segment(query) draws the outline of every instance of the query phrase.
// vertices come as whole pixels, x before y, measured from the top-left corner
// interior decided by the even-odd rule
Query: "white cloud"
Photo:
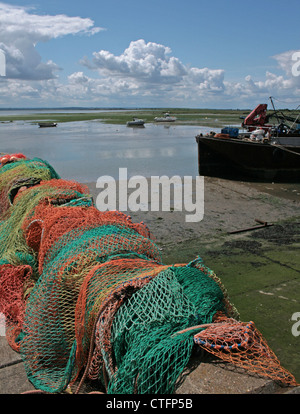
[[[60,68],[52,61],[43,62],[36,48],[37,42],[44,42],[52,39],[71,34],[94,34],[102,29],[94,27],[94,23],[91,19],[76,17],[69,17],[65,15],[40,15],[32,13],[26,8],[9,5],[5,3],[0,3],[0,48],[5,52],[6,60],[6,78],[37,80],[50,79],[56,77],[55,73]]]
[[[14,80],[14,81],[9,80],[4,82],[4,81],[0,82],[0,103],[6,103],[15,101],[16,103],[21,99],[19,98],[32,100],[33,99],[39,99],[40,95],[40,88],[36,87],[36,86],[22,81],[18,81]]]
[[[0,2],[0,35],[2,38],[2,35],[17,39],[24,33],[30,36],[33,42],[47,40],[70,34],[86,33],[87,34],[94,34],[104,29],[94,27],[94,23],[90,18],[70,17],[62,14],[60,15],[41,15],[30,13],[28,8],[14,6]]]
[[[82,73],[84,72],[78,72],[71,74],[68,78],[70,84],[85,84],[89,82],[89,78]]]
[[[86,58],[80,63],[89,68],[98,72],[102,82],[106,82],[111,85],[118,86],[119,93],[128,93],[142,96],[171,99],[175,101],[184,97],[196,95],[197,97],[216,93],[221,93],[224,89],[224,71],[220,69],[216,70],[207,68],[190,68],[185,65],[177,58],[171,55],[172,51],[169,47],[152,42],[147,43],[142,39],[131,42],[129,46],[121,55],[117,56],[106,50],[102,50],[93,53],[93,58],[91,62]]]
[[[120,56],[116,56],[106,50],[102,50],[93,53],[93,59],[91,63],[86,59],[81,62],[91,69],[98,70],[100,74],[106,76],[124,77],[129,77],[149,83],[160,83],[161,81],[174,83],[179,81],[182,76],[186,74],[186,70],[183,64],[177,58],[168,56],[171,52],[170,48],[153,42],[147,43],[142,39],[136,41],[132,41],[129,46]]]
[[[294,73],[299,73],[293,69],[293,65],[297,64],[297,68],[300,67],[300,63],[293,59],[295,52],[300,59],[299,51],[290,50],[274,56],[272,57],[277,61],[279,73],[276,74],[266,70],[265,79],[255,79],[255,75],[248,75],[244,78],[244,82],[230,82],[224,81],[225,90],[224,91],[224,95],[233,100],[237,99],[241,102],[250,102],[254,104],[258,102],[266,102],[269,96],[273,96],[281,100],[286,105],[290,104],[293,109],[298,102],[299,105],[300,89],[300,73],[296,77]]]
[[[41,57],[35,48],[31,40],[24,36],[13,43],[9,44],[10,42],[5,43],[1,42],[0,47],[4,52],[6,57],[6,74],[7,78],[35,80],[49,79],[55,77],[54,73],[60,69],[57,64],[50,60],[43,63]]]
[[[85,58],[80,62],[84,69],[70,74],[64,84],[56,75],[60,68],[51,60],[44,62],[35,47],[36,43],[69,34],[92,34],[102,29],[94,27],[93,20],[61,15],[53,16],[40,16],[32,13],[27,9],[0,4],[0,48],[4,50],[7,58],[7,75],[5,79],[0,77],[0,104],[8,103],[8,96],[12,102],[24,98],[28,104],[51,105],[147,106],[193,106],[201,106],[208,105],[220,107],[224,106],[235,107],[242,105],[249,107],[266,101],[270,95],[291,99],[300,95],[300,77],[293,76],[292,68],[294,51],[285,52],[272,57],[278,62],[279,75],[268,71],[263,79],[256,79],[255,72],[245,76],[243,81],[227,81],[225,72],[222,68],[216,69],[205,67],[190,67],[179,60],[168,46],[140,39],[132,42],[119,56],[105,50],[94,52],[91,59]]]
[[[274,56],[273,57],[277,62],[280,68],[285,72],[288,77],[294,77],[293,74],[293,70],[292,70],[295,63],[294,56],[294,55],[299,53],[300,51],[298,50],[290,50]]]

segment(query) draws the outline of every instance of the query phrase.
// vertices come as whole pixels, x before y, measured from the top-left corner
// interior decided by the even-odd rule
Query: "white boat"
[[[165,113],[163,117],[155,117],[154,120],[156,122],[173,122],[177,120],[177,118],[173,116],[169,116],[171,115],[169,113]]]
[[[144,126],[144,122],[145,123],[143,119],[135,118],[134,117],[132,121],[128,121],[127,124],[127,126]]]

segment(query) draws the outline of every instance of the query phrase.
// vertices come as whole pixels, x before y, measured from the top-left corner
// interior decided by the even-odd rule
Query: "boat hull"
[[[198,169],[200,175],[234,179],[248,179],[262,181],[300,181],[300,146],[288,145],[273,145],[269,143],[254,142],[241,139],[220,138],[212,137],[197,136],[196,140],[198,147]]]
[[[130,122],[127,122],[127,126],[138,127],[144,127],[144,122],[137,122],[131,121],[133,122],[128,121]]]
[[[175,122],[176,120],[176,118],[171,118],[173,119],[167,118],[155,118],[155,120],[154,118],[155,122]]]
[[[39,127],[42,128],[52,127],[56,127],[57,125],[57,123],[39,123]]]

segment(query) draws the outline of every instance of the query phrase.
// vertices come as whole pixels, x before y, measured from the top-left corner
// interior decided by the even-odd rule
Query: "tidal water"
[[[147,177],[164,175],[171,177],[175,175],[196,177],[198,173],[198,164],[197,145],[194,137],[200,133],[206,134],[213,129],[209,127],[189,126],[170,124],[145,124],[145,128],[129,127],[122,125],[112,125],[93,120],[87,121],[60,123],[55,128],[41,128],[29,121],[0,122],[0,153],[8,153],[21,152],[30,158],[37,157],[48,161],[55,169],[62,178],[82,182],[96,182],[100,176],[111,176],[118,180],[120,168],[127,168],[128,178],[138,174]],[[299,201],[300,195],[300,183],[287,184],[273,183],[248,183],[259,190],[277,196]],[[26,113],[23,111],[8,111],[9,114]],[[219,128],[214,128],[214,132],[220,132]],[[1,111],[1,115],[7,115],[5,111]],[[43,112],[35,110],[31,113]],[[25,112],[31,114],[30,110]]]
[[[86,121],[62,123],[53,128],[41,128],[37,125],[27,121],[17,121],[10,123],[0,123],[0,152],[6,153],[21,152],[30,158],[37,157],[47,160],[56,170],[62,178],[85,182],[96,181],[98,177],[105,175],[112,176],[117,179],[119,174],[119,168],[127,168],[128,176],[141,175],[145,177],[166,175],[170,177],[174,175],[187,176],[196,176],[198,172],[197,145],[195,139],[196,134],[209,132],[211,128],[192,126],[184,126],[153,124],[145,124],[145,128],[131,127],[124,125],[110,125],[95,121]]]

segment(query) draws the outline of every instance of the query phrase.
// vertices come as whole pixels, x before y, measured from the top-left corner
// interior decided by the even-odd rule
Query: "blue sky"
[[[0,49],[4,52],[6,60],[6,74],[0,77],[0,107],[98,106],[103,107],[157,107],[250,108],[268,100],[268,96],[273,96],[285,107],[296,107],[300,102],[300,75],[292,68],[298,62],[294,59],[300,49],[300,0],[254,0],[250,1],[238,0],[153,0],[149,1],[139,0],[69,0],[33,1],[16,0],[0,2]]]

